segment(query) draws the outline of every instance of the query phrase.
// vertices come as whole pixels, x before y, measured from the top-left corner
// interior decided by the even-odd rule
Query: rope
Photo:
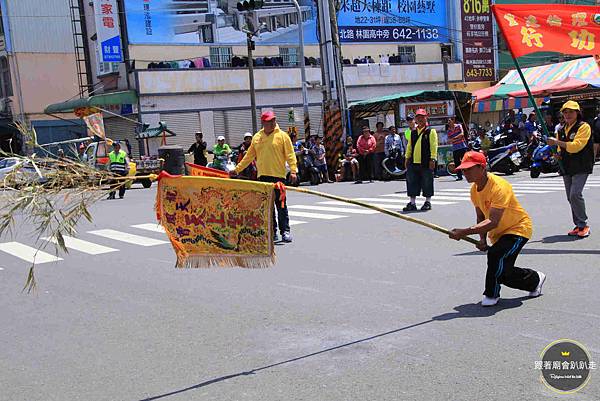
[[[363,202],[334,195],[310,190],[303,188],[293,187],[287,186],[287,190],[321,197],[352,204],[377,211],[387,215],[405,220],[417,224],[424,226],[444,234],[448,235],[450,234],[450,230],[432,223],[406,215],[383,208]],[[478,241],[469,237],[464,238],[464,240],[472,244],[477,245]]]

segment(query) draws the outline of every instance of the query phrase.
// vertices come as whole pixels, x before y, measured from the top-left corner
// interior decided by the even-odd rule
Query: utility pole
[[[298,17],[297,26],[298,24],[299,38],[299,58],[301,74],[301,84],[303,104],[304,118],[304,134],[306,139],[310,134],[310,121],[307,90],[306,75],[304,52],[303,18],[301,9],[299,4],[297,0],[293,0],[294,5],[297,11]]]
[[[444,86],[446,91],[449,90],[449,85],[448,68],[448,64],[449,58],[448,53],[444,51],[442,55],[443,68],[444,78]]]
[[[246,30],[247,40],[248,64],[249,77],[250,99],[251,104],[252,124],[253,133],[258,132],[258,126],[256,112],[255,84],[254,80],[253,61],[253,53],[254,43],[252,39],[254,33]]]

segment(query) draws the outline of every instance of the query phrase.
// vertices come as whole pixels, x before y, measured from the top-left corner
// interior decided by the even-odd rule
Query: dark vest
[[[594,162],[593,142],[591,134],[590,138],[582,150],[576,153],[568,153],[565,149],[561,149],[561,163],[564,173],[571,176],[578,174],[592,174]],[[585,123],[579,120],[572,128],[568,137],[567,138],[565,127],[561,128],[558,133],[558,139],[565,142],[570,142],[573,140],[579,129]]]
[[[431,153],[430,136],[431,128],[425,128],[421,135],[421,161],[420,165],[423,166],[428,167],[429,163],[431,159]],[[414,154],[415,146],[419,137],[418,128],[411,131],[411,144],[413,151],[409,162],[414,164]]]

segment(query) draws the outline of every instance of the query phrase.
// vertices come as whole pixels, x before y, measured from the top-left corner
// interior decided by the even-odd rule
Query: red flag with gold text
[[[551,52],[558,52],[566,54],[588,56],[600,53],[597,42],[600,41],[600,7],[556,4],[502,4],[491,6],[496,20],[507,42],[509,49],[514,57],[519,57],[527,54],[544,51]]]

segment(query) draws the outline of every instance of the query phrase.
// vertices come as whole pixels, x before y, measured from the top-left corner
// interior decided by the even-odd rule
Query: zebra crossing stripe
[[[331,212],[345,213],[356,214],[365,214],[363,215],[372,214],[376,214],[379,212],[367,209],[349,208],[334,207],[311,205],[290,205],[287,209],[300,209],[320,211]]]
[[[338,215],[332,214],[328,214],[314,213],[298,211],[290,210],[289,212],[288,210],[288,215],[294,217],[299,217],[310,218],[328,220],[332,220],[347,217],[347,216]]]
[[[402,201],[383,203],[369,202],[369,206],[370,205],[387,209],[391,210],[403,207],[409,200],[408,197],[406,200]],[[456,204],[459,202],[439,201],[432,200],[431,203],[433,205],[449,205]],[[320,204],[331,205],[347,205],[347,203],[339,201],[325,201],[323,202],[319,202]]]
[[[117,241],[123,242],[146,247],[165,244],[169,243],[165,241],[127,233],[110,229],[104,229],[102,230],[89,231],[88,233],[111,239]]]
[[[145,223],[147,224],[142,224],[132,225],[131,227],[149,231],[161,233],[165,233],[165,231],[163,227],[156,223]]]
[[[116,249],[97,244],[68,236],[63,236],[64,242],[67,248],[82,252],[91,255],[96,255],[119,251]],[[51,243],[58,244],[57,238],[49,238],[47,237],[42,239]]]
[[[303,221],[293,220],[289,220],[289,225],[291,226],[303,224],[305,224],[307,223]]]
[[[462,197],[457,194],[458,195],[446,195],[440,194],[436,192],[433,198],[431,199],[442,200],[450,200],[463,201],[470,200],[470,197]],[[388,195],[383,195],[381,196],[406,199],[407,197],[406,195],[392,194]]]
[[[0,243],[0,250],[13,256],[30,263],[40,264],[60,261],[64,259],[42,251],[40,251],[35,248],[22,244],[18,242],[8,242],[4,243]]]

